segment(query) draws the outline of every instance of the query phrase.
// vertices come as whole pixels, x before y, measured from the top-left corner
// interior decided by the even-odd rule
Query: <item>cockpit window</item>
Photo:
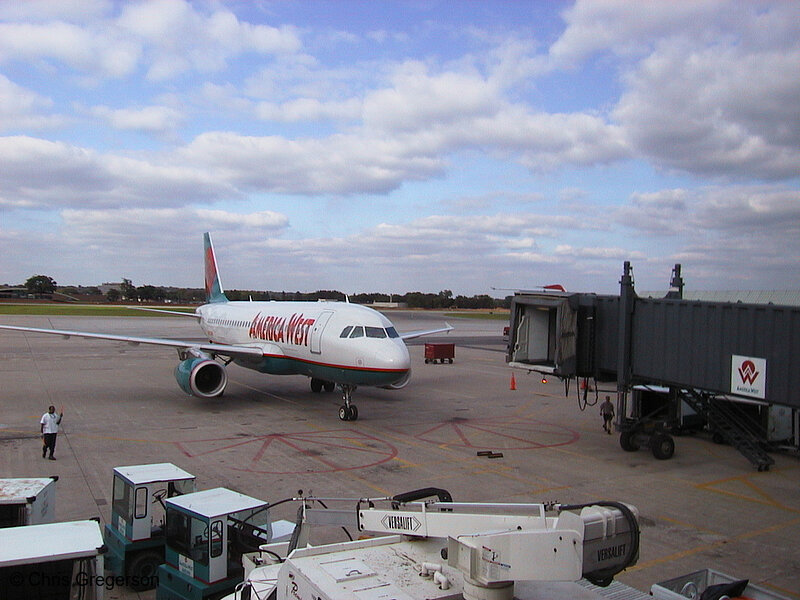
[[[353,328],[353,326],[348,326],[343,329],[343,330],[340,335],[340,338],[347,338]]]
[[[398,338],[400,337],[394,327],[388,327],[387,329],[386,327],[386,332],[389,338]]]
[[[365,328],[366,332],[366,336],[370,338],[386,338],[386,332],[383,328],[377,327],[373,327],[367,326]]]
[[[352,332],[349,337],[352,338],[356,338],[363,337],[364,335],[364,327],[362,326],[354,326]]]

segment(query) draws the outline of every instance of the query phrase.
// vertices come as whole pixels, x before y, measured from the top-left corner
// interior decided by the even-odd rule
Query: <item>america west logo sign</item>
[[[762,399],[766,398],[766,375],[767,363],[767,359],[732,355],[731,370],[731,393]]]

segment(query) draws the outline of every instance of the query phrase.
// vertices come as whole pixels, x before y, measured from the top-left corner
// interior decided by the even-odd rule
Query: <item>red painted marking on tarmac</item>
[[[514,417],[505,417],[492,419],[465,420],[442,422],[414,437],[433,444],[447,444],[472,448],[482,448],[490,446],[500,449],[537,449],[561,446],[575,443],[581,437],[578,432],[556,424],[533,420],[520,420]]]
[[[398,455],[397,449],[386,441],[362,432],[351,430],[331,430],[321,432],[317,431],[260,435],[190,440],[174,443],[187,458],[195,458],[222,452],[242,454],[236,457],[235,464],[239,465],[248,464],[250,467],[232,466],[232,470],[265,474],[299,474],[337,472],[371,467],[389,461]],[[264,468],[264,464],[282,465],[287,463],[286,453],[280,451],[287,448],[301,454],[306,459],[313,461],[313,468],[305,468],[295,471],[286,471],[275,468]],[[352,464],[357,460],[365,461],[358,464]],[[197,445],[201,447],[196,450],[192,449]],[[321,463],[325,468],[318,468]]]

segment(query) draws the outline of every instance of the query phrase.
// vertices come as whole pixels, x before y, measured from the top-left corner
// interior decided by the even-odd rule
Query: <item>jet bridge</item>
[[[632,266],[625,262],[618,296],[559,292],[518,292],[512,300],[508,354],[508,366],[558,377],[568,383],[573,379],[617,383],[617,424],[623,448],[631,451],[646,443],[658,458],[670,458],[675,446],[668,433],[684,402],[714,425],[714,433],[736,446],[762,471],[773,462],[745,430],[749,428],[729,424],[722,398],[740,399],[791,408],[795,442],[797,446],[800,391],[800,307],[687,300],[682,298],[683,284],[679,264],[674,267],[669,292],[665,298],[641,298],[635,294]],[[671,388],[669,414],[662,424],[654,423],[635,406],[628,406],[628,396],[635,386],[656,385]],[[583,385],[584,394],[591,385]]]

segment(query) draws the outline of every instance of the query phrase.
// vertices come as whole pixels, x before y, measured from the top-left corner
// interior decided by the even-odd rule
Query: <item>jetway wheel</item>
[[[650,443],[650,447],[655,458],[661,460],[668,460],[674,455],[675,445],[673,438],[669,435],[665,433],[656,433],[651,438]]]
[[[627,452],[633,452],[639,450],[639,445],[635,439],[635,431],[623,431],[620,435],[620,444],[621,448]]]

